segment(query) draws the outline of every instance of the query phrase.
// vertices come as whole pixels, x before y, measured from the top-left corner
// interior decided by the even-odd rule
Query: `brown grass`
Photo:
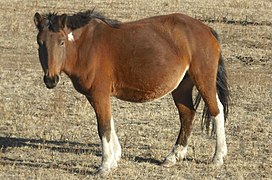
[[[128,21],[150,16],[175,12],[181,12],[203,20],[215,19],[217,23],[207,23],[219,32],[221,39],[223,52],[229,74],[229,81],[232,99],[230,117],[226,126],[229,153],[222,168],[215,168],[210,162],[214,148],[215,140],[204,135],[200,128],[200,120],[201,115],[199,111],[190,143],[187,160],[181,162],[170,170],[157,165],[170,150],[174,143],[179,129],[179,123],[178,116],[170,96],[145,104],[136,104],[125,102],[112,98],[113,114],[116,120],[117,132],[123,149],[122,158],[118,168],[109,175],[108,179],[271,179],[272,159],[271,155],[272,143],[272,128],[271,124],[272,114],[272,80],[272,51],[271,0],[252,1],[225,0],[223,1],[201,0],[183,1],[179,0],[151,1],[131,1],[119,0],[103,1],[99,0],[69,1],[28,1],[16,0],[12,1],[2,0],[0,4],[0,94],[0,179],[94,179],[93,175],[101,160],[101,149],[96,127],[96,122],[94,112],[83,96],[75,91],[67,77],[62,76],[62,82],[56,89],[51,91],[46,89],[42,82],[42,72],[38,61],[36,39],[36,30],[33,23],[33,16],[36,11],[43,12],[53,11],[64,12],[74,12],[95,7],[110,17],[124,21]],[[222,19],[256,22],[263,25],[247,25],[222,23]]]

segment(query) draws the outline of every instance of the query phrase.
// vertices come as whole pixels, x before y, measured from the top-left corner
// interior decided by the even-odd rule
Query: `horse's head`
[[[35,13],[34,20],[36,26],[39,31],[37,37],[37,42],[39,46],[38,53],[39,51],[39,59],[44,72],[44,82],[47,88],[55,88],[59,81],[59,75],[63,69],[66,58],[66,48],[67,42],[72,40],[73,36],[68,31],[65,24],[66,24],[67,15],[64,14],[59,16],[55,14],[40,15],[39,13]]]

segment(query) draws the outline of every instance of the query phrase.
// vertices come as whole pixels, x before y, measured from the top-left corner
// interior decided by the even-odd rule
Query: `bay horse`
[[[65,14],[59,15],[55,13],[42,14],[36,13],[33,18],[38,32],[37,38],[39,59],[44,73],[44,82],[47,88],[54,88],[58,84],[60,72],[64,72],[71,80],[75,89],[86,97],[94,109],[97,116],[98,132],[102,145],[102,163],[97,172],[106,173],[116,166],[121,157],[121,147],[115,131],[114,122],[111,112],[110,97],[113,96],[122,100],[141,103],[159,98],[167,94],[171,93],[179,114],[181,126],[175,145],[162,163],[163,166],[170,167],[180,160],[185,158],[187,150],[189,137],[191,133],[196,109],[202,97],[205,103],[205,117],[211,119],[215,126],[216,140],[215,152],[212,161],[217,165],[223,165],[223,158],[227,153],[227,149],[224,126],[228,111],[229,92],[226,71],[222,57],[217,33],[210,27],[197,20],[182,14],[177,14],[164,15],[143,19],[133,22],[122,23],[118,21],[109,19],[98,12],[92,11],[86,11],[69,15]],[[197,89],[199,94],[195,104],[193,103],[192,92],[194,85]]]

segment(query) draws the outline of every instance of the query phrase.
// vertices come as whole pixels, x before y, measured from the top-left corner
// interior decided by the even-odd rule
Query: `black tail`
[[[217,92],[219,99],[221,102],[224,108],[224,116],[226,122],[226,118],[227,120],[229,109],[229,89],[227,81],[227,75],[223,59],[222,55],[220,52],[220,57],[218,67],[216,83]],[[211,116],[209,112],[208,108],[205,103],[205,105],[203,110],[202,121],[202,128],[203,130],[205,125],[207,132],[209,132],[211,121]],[[196,97],[194,105],[195,109],[198,107],[201,100],[201,95],[198,93]],[[212,28],[211,31],[214,36],[215,36],[218,41],[219,41],[218,35]],[[214,127],[212,127],[212,135],[214,132]]]

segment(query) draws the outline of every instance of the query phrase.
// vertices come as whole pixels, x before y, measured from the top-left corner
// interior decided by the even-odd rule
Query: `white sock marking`
[[[225,133],[224,122],[224,117],[223,106],[218,97],[218,95],[215,97],[217,98],[217,102],[219,110],[219,114],[215,117],[214,118],[215,124],[216,142],[216,149],[213,161],[214,161],[214,163],[219,165],[223,164],[223,158],[227,153],[227,149]]]
[[[173,149],[173,153],[175,154],[177,160],[179,161],[185,158],[187,153],[187,144],[185,147],[181,145],[175,145]]]
[[[102,164],[100,168],[105,170],[109,170],[111,168],[112,164],[114,161],[114,154],[113,149],[111,143],[112,140],[110,139],[109,143],[106,138],[107,137],[102,137]]]
[[[185,147],[181,145],[175,145],[169,155],[167,155],[164,162],[164,166],[169,167],[173,166],[178,161],[180,161],[186,157],[187,151],[187,144]]]
[[[110,141],[108,142],[106,138],[107,137],[102,137],[102,164],[100,168],[102,170],[106,170],[106,171],[113,167],[116,167],[117,165],[117,161],[119,161],[121,157],[121,147],[119,143],[118,138],[115,131],[113,118],[112,120],[111,118],[111,128]]]
[[[114,157],[116,161],[119,161],[121,157],[121,148],[117,135],[115,131],[114,121],[112,117],[111,120],[111,136],[112,140],[111,142],[113,147],[114,153]]]

